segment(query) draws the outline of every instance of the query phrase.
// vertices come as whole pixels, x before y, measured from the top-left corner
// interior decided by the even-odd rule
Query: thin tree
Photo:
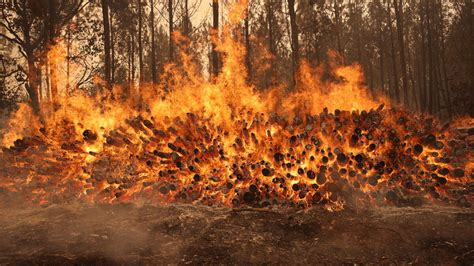
[[[380,72],[380,78],[382,91],[383,91],[385,87],[385,83],[384,70],[385,69],[384,64],[384,54],[385,50],[384,43],[384,32],[383,28],[382,23],[383,18],[380,16],[383,16],[379,14],[376,18],[378,31],[378,38],[377,38],[379,49]],[[380,0],[378,0],[377,3],[377,8],[378,10],[382,10],[383,8],[380,2]]]
[[[115,78],[115,74],[117,65],[116,58],[116,49],[115,45],[116,41],[115,37],[115,30],[113,22],[113,18],[114,16],[112,10],[109,10],[109,18],[110,22],[109,22],[110,42],[110,50],[111,56],[110,54],[111,61],[111,65],[110,69],[111,75],[110,73],[111,79],[111,86],[113,86],[116,82]]]
[[[251,56],[251,51],[250,38],[249,19],[250,14],[249,13],[250,11],[248,6],[245,16],[244,23],[244,34],[246,51],[245,62],[247,72],[247,76],[248,80],[252,80],[252,75]]]
[[[428,58],[428,110],[432,113],[434,112],[434,108],[435,94],[433,86],[434,85],[433,58],[433,53],[432,49],[433,45],[432,35],[431,22],[431,10],[429,1],[425,1],[426,6],[425,11],[426,11],[427,29],[427,36]]]
[[[391,51],[392,67],[394,79],[394,93],[396,100],[397,103],[400,103],[399,84],[399,80],[397,67],[396,60],[396,53],[394,41],[393,30],[391,14],[391,10],[389,1],[387,2],[388,12],[388,22],[390,34]]]
[[[398,39],[399,45],[400,63],[401,67],[402,82],[404,97],[404,105],[408,107],[409,102],[408,101],[408,89],[407,68],[405,56],[405,51],[403,21],[403,0],[394,0],[394,6],[396,19]]]
[[[290,19],[291,37],[292,60],[293,69],[292,67],[293,75],[293,86],[296,86],[296,76],[298,72],[299,60],[299,47],[298,32],[298,28],[296,20],[295,4],[295,0],[288,0],[288,6]]]
[[[150,0],[150,21],[151,41],[151,52],[150,56],[151,70],[151,75],[153,84],[157,83],[156,68],[156,58],[155,37],[155,27],[154,22],[155,18],[154,13],[154,0]]]
[[[274,30],[273,28],[276,23],[276,21],[274,21],[273,6],[273,0],[268,0],[266,7],[267,24],[268,36],[268,48],[270,53],[272,57],[275,56],[275,52],[274,35]],[[270,60],[270,65],[268,75],[268,79],[269,83],[271,83],[273,78],[273,74],[274,68],[273,63],[273,59]],[[267,82],[266,86],[270,85]]]
[[[216,38],[217,39],[219,35],[218,30],[219,32],[219,5],[218,0],[213,0],[212,6],[213,18],[213,23],[212,28]],[[212,50],[211,54],[212,68],[212,73],[214,77],[218,77],[217,76],[219,72],[219,62],[217,48],[215,41],[212,41]]]
[[[108,0],[101,0],[102,11],[103,21],[103,30],[104,52],[104,74],[105,78],[106,86],[107,89],[111,89],[111,80],[110,63],[111,65],[110,58],[110,36],[109,13]]]
[[[421,44],[420,49],[421,47],[421,70],[422,88],[420,92],[420,106],[422,111],[427,111],[428,109],[428,103],[427,105],[428,97],[428,91],[426,69],[427,69],[426,62],[426,53],[425,42],[426,44],[425,21],[426,15],[424,11],[424,6],[423,2],[419,3],[420,22]]]
[[[190,22],[189,13],[188,0],[184,0],[184,4],[183,21],[183,32],[184,36],[189,37],[190,31]]]
[[[47,0],[46,4],[47,4],[48,13],[47,20],[47,30],[45,30],[46,36],[45,37],[47,44],[49,50],[55,43],[54,39],[56,35],[56,9],[54,0]],[[50,61],[47,55],[47,63],[49,67],[49,72],[50,90],[52,99],[56,99],[58,94],[57,81],[56,69],[55,60]]]
[[[143,56],[143,46],[142,41],[143,43],[142,36],[142,0],[137,0],[138,2],[138,45],[139,65],[139,89],[141,89],[141,84],[144,79],[144,74],[143,69],[144,71]],[[140,92],[140,96],[141,98],[141,94]]]
[[[168,3],[168,11],[169,19],[168,17],[169,27],[169,53],[168,58],[169,62],[173,62],[174,60],[174,50],[173,33],[174,29],[173,14],[173,0],[169,0]]]
[[[341,57],[343,62],[344,62],[344,51],[342,46],[341,27],[341,23],[342,25],[341,19],[342,7],[338,5],[339,0],[334,0],[334,15],[335,19],[334,26],[334,30],[336,34],[337,48],[338,52]]]

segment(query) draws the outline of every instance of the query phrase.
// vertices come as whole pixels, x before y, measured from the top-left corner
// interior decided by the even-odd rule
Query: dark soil
[[[472,265],[474,261],[474,212],[470,209],[431,207],[415,208],[385,208],[361,211],[349,210],[334,212],[314,208],[305,210],[233,209],[186,205],[152,206],[122,205],[90,206],[80,204],[29,209],[0,209],[0,264],[45,265],[56,265],[163,264],[322,264],[362,263],[385,264],[393,263],[450,264]]]

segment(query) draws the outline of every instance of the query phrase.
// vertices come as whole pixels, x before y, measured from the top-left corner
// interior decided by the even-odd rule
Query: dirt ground
[[[132,204],[97,206],[73,204],[43,208],[23,209],[0,208],[0,264],[11,265],[73,265],[184,264],[324,264],[361,263],[384,264],[394,263],[401,264],[414,263],[425,264],[472,265],[474,261],[474,213],[472,209],[437,207],[409,208],[383,208],[362,211],[348,210],[333,212],[315,208],[305,210],[289,209],[231,209],[189,205],[141,206]]]

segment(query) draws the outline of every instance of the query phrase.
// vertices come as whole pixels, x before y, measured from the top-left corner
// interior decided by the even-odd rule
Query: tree
[[[244,35],[246,51],[245,59],[245,63],[247,72],[247,76],[248,80],[251,80],[252,76],[251,54],[250,35],[249,21],[250,19],[249,8],[247,8],[244,21]]]
[[[44,2],[29,0],[13,0],[9,1],[5,0],[1,0],[0,5],[2,6],[1,15],[0,26],[6,30],[7,34],[1,33],[1,36],[18,47],[23,57],[25,58],[27,67],[26,74],[28,80],[25,85],[26,90],[29,96],[31,105],[34,111],[38,114],[40,109],[39,100],[39,90],[41,82],[40,70],[38,65],[40,60],[47,51],[47,47],[51,40],[55,38],[60,31],[84,6],[84,0],[61,0],[56,9],[51,8],[44,6]],[[49,35],[44,33],[49,28]],[[55,17],[52,21],[53,10]],[[47,3],[52,4],[49,0]]]
[[[144,79],[144,73],[143,68],[144,70],[143,57],[143,46],[142,41],[143,43],[142,34],[142,0],[137,0],[138,2],[138,44],[139,74],[139,87],[141,90],[141,84]],[[141,92],[140,95],[141,97]]]
[[[337,46],[337,50],[343,62],[345,57],[342,42],[342,17],[341,13],[344,11],[343,4],[344,3],[338,3],[341,1],[337,0],[334,0],[334,31],[336,36]]]
[[[169,0],[168,3],[168,13],[169,17],[168,21],[169,25],[169,53],[168,58],[169,56],[169,62],[173,62],[174,60],[174,50],[173,33],[174,29],[173,12],[173,0]]]
[[[290,19],[291,37],[292,58],[293,64],[292,70],[293,72],[293,86],[296,86],[296,76],[298,71],[299,61],[299,47],[298,32],[298,28],[296,20],[295,4],[295,0],[288,0],[288,6]]]
[[[103,34],[104,44],[104,67],[106,87],[109,91],[111,88],[111,78],[110,53],[110,34],[109,5],[108,0],[101,0],[102,13],[103,19],[103,26],[104,30]]]
[[[394,0],[394,5],[395,13],[396,17],[397,31],[399,46],[400,61],[402,78],[402,82],[404,97],[404,105],[408,107],[409,102],[408,101],[408,89],[407,68],[405,56],[405,48],[403,28],[403,0]]]
[[[388,15],[388,22],[390,34],[391,54],[392,63],[392,67],[394,82],[394,87],[393,89],[395,97],[397,103],[400,103],[399,84],[399,80],[397,67],[396,58],[396,52],[393,33],[393,27],[392,23],[390,3],[388,2],[387,1]]]
[[[153,84],[157,83],[156,66],[156,58],[155,39],[155,30],[154,19],[155,21],[154,10],[155,6],[154,4],[154,0],[150,0],[150,21],[151,41],[151,55],[150,53],[151,75]]]
[[[215,38],[217,39],[219,35],[218,31],[219,29],[219,5],[218,0],[213,0],[212,4],[213,20],[213,25],[212,27]],[[219,62],[217,48],[215,41],[212,41],[212,51],[211,55],[212,69],[212,73],[214,77],[218,77],[217,76],[219,72]]]

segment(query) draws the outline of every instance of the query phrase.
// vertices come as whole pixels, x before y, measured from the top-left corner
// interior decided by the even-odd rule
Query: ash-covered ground
[[[329,212],[320,208],[313,208],[302,210],[294,208],[282,209],[224,208],[173,204],[168,206],[127,204],[97,205],[72,204],[68,205],[52,205],[45,208],[14,209],[3,207],[0,211],[0,265],[59,265],[198,264],[335,264],[349,263],[398,264],[416,263],[425,264],[472,265],[474,261],[474,214],[473,209],[426,206],[419,208],[376,208],[368,210],[348,210]]]

